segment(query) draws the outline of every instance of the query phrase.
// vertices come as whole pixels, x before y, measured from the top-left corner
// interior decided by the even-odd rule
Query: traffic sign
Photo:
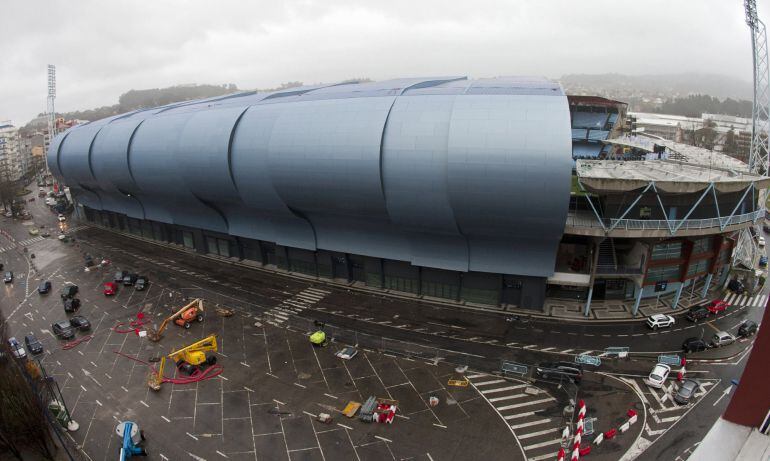
[[[526,375],[528,371],[528,366],[521,364],[509,361],[502,361],[501,367],[501,371],[505,374],[509,373],[521,375]]]
[[[658,358],[658,363],[661,363],[669,365],[680,365],[681,363],[681,359],[679,355],[659,355]]]

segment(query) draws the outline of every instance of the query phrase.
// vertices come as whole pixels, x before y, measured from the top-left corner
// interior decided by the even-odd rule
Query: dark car
[[[136,290],[141,291],[145,289],[149,283],[147,278],[143,276],[139,276],[136,281],[134,285]]]
[[[687,313],[686,318],[693,322],[697,322],[701,320],[706,318],[711,314],[708,308],[702,305],[693,308]]]
[[[674,396],[674,401],[679,404],[684,405],[688,404],[690,400],[694,395],[700,388],[700,384],[696,380],[690,379],[685,379],[680,386],[678,390]]]
[[[78,310],[81,304],[80,300],[77,298],[66,298],[63,303],[65,312],[70,313],[72,313]]]
[[[44,281],[39,284],[38,289],[38,293],[41,294],[46,294],[50,292],[51,288],[51,282],[49,281]]]
[[[738,330],[738,335],[742,337],[746,337],[754,335],[758,330],[758,325],[755,321],[749,320],[745,320],[740,326]]]
[[[74,328],[83,331],[90,330],[91,326],[90,322],[85,317],[77,315],[70,318],[70,325]]]
[[[9,283],[13,282],[13,272],[9,271],[6,271],[4,275],[4,281],[5,283]]]
[[[745,287],[742,282],[739,281],[735,279],[732,279],[728,284],[729,289],[737,294],[743,294],[745,291]]]
[[[704,350],[708,347],[706,342],[702,339],[697,337],[689,337],[683,342],[682,347],[683,350],[688,353],[699,352]]]
[[[90,254],[86,254],[84,257],[85,266],[88,267],[94,266],[94,263],[93,258]]]
[[[125,286],[129,286],[134,285],[134,284],[137,280],[138,277],[137,274],[127,274],[123,279],[123,285]]]
[[[768,257],[765,255],[761,255],[759,261],[759,267],[767,267],[768,263]]]
[[[543,362],[536,367],[536,372],[538,376],[544,379],[554,378],[555,379],[568,378],[572,380],[576,383],[579,383],[582,379],[583,370],[581,365],[573,362]]]
[[[63,299],[72,298],[76,295],[79,289],[77,285],[68,282],[62,286],[60,294]]]
[[[117,283],[122,283],[124,278],[128,275],[128,272],[126,271],[119,271],[115,273],[114,280]]]
[[[71,326],[69,321],[65,320],[52,324],[52,330],[53,334],[61,339],[72,339],[75,335],[75,331]]]
[[[34,354],[38,354],[43,352],[43,345],[33,334],[25,335],[24,341],[26,346],[30,353]]]

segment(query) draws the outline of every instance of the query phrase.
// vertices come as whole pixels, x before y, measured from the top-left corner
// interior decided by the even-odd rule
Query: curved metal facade
[[[567,100],[559,85],[543,79],[502,78],[473,81],[459,76],[297,88],[275,93],[245,93],[128,113],[73,128],[54,140],[47,155],[50,168],[81,204],[138,218],[205,229],[310,250],[321,249],[405,261],[415,265],[459,271],[473,271],[546,277],[552,275],[556,251],[564,228],[569,200],[571,161],[570,117]]]

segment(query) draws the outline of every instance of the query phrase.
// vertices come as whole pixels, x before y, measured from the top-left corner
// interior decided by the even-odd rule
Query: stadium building
[[[226,259],[413,296],[490,307],[542,310],[547,299],[576,299],[589,309],[593,299],[640,299],[725,283],[739,232],[764,217],[758,191],[767,188],[770,178],[750,174],[745,164],[720,154],[665,141],[625,135],[626,104],[601,98],[565,95],[559,84],[544,79],[504,78],[469,80],[461,76],[293,88],[271,93],[243,93],[137,111],[74,127],[56,138],[48,152],[49,169],[69,188],[84,218],[97,224]]]

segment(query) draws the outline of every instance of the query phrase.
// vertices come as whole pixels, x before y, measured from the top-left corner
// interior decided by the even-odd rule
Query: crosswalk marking
[[[515,394],[492,398],[488,399],[491,403],[507,400],[510,400],[525,397],[527,396],[527,394],[521,393],[519,394]]]
[[[529,406],[556,400],[552,396],[547,398],[520,403],[516,404],[512,404],[496,408],[500,411],[502,411]]]
[[[522,418],[535,415],[535,413],[533,412],[522,412],[524,413],[519,413],[511,415],[507,415],[503,417],[506,420],[510,420],[515,419]]]
[[[547,434],[560,431],[560,428],[551,428],[545,430],[529,433],[522,435],[519,436],[519,439],[525,439]]]
[[[474,383],[476,387],[480,386],[494,384],[502,383],[507,382],[506,380],[502,379],[496,379],[498,380],[493,380],[476,383]],[[472,378],[476,376],[478,375],[474,375],[473,377],[467,377],[470,379],[474,379]],[[483,376],[485,375],[480,375]]]
[[[514,425],[511,425],[511,428],[515,430],[536,425],[540,425],[542,424],[551,422],[551,420],[549,419],[539,419],[541,420],[530,421],[532,422],[518,424]]]
[[[560,444],[561,442],[561,438],[557,438],[549,441],[522,447],[525,451],[546,446],[556,444]],[[550,455],[551,458],[554,455]]]
[[[480,392],[485,395],[495,393],[504,392],[506,391],[518,389],[523,387],[527,387],[527,384],[523,384],[519,385],[509,386],[504,387],[484,390]]]
[[[307,288],[296,294],[291,298],[285,300],[265,313],[273,318],[266,322],[277,327],[284,322],[288,321],[290,316],[297,315],[314,304],[322,300],[324,296],[332,292],[313,288]],[[308,296],[309,293],[313,296]]]

